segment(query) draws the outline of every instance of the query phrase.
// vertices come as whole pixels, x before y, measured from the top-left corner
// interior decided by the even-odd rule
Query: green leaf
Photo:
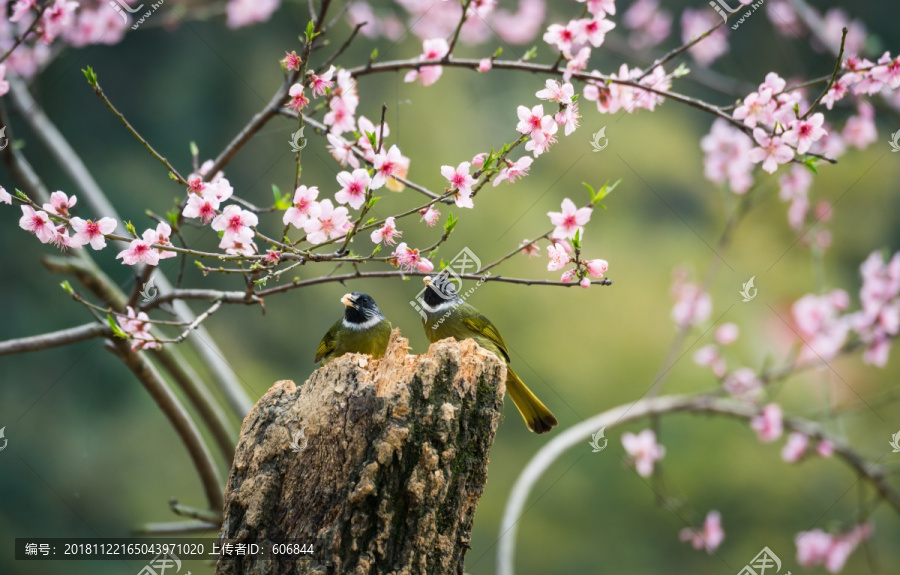
[[[178,179],[176,175],[172,172],[169,172],[169,176],[171,180],[177,181]]]
[[[179,211],[177,207],[176,207],[171,210],[166,212],[166,216],[168,220],[171,224],[173,228],[177,227],[179,218]]]
[[[802,163],[816,175],[819,174],[815,165],[819,158],[813,157],[807,157]]]
[[[381,198],[376,196],[369,199],[366,205],[368,209],[371,209]]]
[[[98,81],[97,76],[91,66],[87,66],[86,68],[81,70],[88,82],[92,87],[97,88],[98,86]]]
[[[582,182],[582,185],[588,190],[590,195],[591,203],[594,203],[595,195],[595,191],[593,187],[589,184],[586,182]]]
[[[580,239],[581,229],[577,230],[575,235],[573,239],[572,237],[572,245],[575,250],[580,250],[581,248],[581,243]]]
[[[377,48],[375,49],[373,49],[370,55],[370,62],[373,62],[378,56],[378,52]]]
[[[132,234],[133,237],[137,238],[138,236],[134,226],[131,221],[125,221],[125,226],[128,232]]]
[[[195,141],[191,141],[189,145],[190,147],[190,151],[191,155],[195,157],[199,155],[199,150],[197,145]]]
[[[375,222],[376,220],[376,218],[372,217],[366,221],[364,225],[367,226]]]
[[[314,39],[316,35],[318,35],[315,31],[315,26],[313,21],[309,21],[306,28],[305,35],[308,42]]]
[[[107,317],[108,324],[112,331],[114,336],[123,339],[129,339],[128,334],[122,330],[122,329],[114,318],[112,314],[108,314]]]
[[[444,227],[446,235],[447,234],[451,233],[457,224],[460,218],[455,218],[451,212],[450,212],[447,220]]]
[[[683,63],[682,63],[673,71],[672,76],[678,78],[688,75],[690,73],[690,69]]]
[[[280,190],[274,183],[272,186],[272,190],[275,201],[274,207],[279,210],[284,210],[288,209],[291,205],[291,198],[289,193],[284,194],[284,196],[281,195]]]
[[[268,280],[268,278],[262,278],[257,280],[256,281],[255,279],[253,283],[258,286],[265,286]]]
[[[380,244],[378,244],[373,251],[371,255],[373,257],[379,253],[382,249],[382,245]]]
[[[65,280],[59,284],[61,288],[65,291],[70,295],[74,295],[74,291],[70,284],[68,280]]]
[[[15,190],[16,196],[24,200],[29,200],[29,197],[23,192],[17,188]]]
[[[503,51],[502,47],[498,47],[496,51],[494,52],[493,57],[493,58],[497,58],[501,55]]]
[[[366,136],[369,141],[371,146],[372,146],[373,150],[376,148],[377,144],[376,134],[373,132],[366,132]]]
[[[535,45],[526,52],[522,58],[523,61],[528,61],[536,57],[537,55],[537,46]]]
[[[608,181],[604,185],[596,194],[592,196],[592,204],[599,204],[599,202],[605,198],[622,182],[621,178],[615,182],[611,186]]]

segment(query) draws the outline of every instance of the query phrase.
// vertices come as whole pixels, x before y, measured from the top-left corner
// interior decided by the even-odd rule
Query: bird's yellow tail
[[[531,431],[539,434],[548,432],[554,427],[558,425],[558,421],[549,410],[526,386],[512,369],[507,366],[506,390]]]

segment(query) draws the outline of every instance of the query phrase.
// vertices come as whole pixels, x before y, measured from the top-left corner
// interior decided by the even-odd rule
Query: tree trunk
[[[219,558],[216,575],[347,574],[369,575],[462,574],[476,506],[486,484],[488,456],[501,415],[506,365],[471,341],[445,340],[432,345],[424,356],[408,356],[408,342],[394,329],[385,357],[380,360],[348,353],[316,371],[300,388],[291,381],[279,381],[262,397],[244,421],[225,495],[224,522],[220,536],[230,542],[257,543],[269,550],[275,542],[312,545],[313,555]]]

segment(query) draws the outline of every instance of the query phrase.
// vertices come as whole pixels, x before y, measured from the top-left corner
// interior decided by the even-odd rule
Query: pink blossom
[[[574,94],[574,88],[571,83],[566,82],[562,84],[552,79],[548,79],[545,83],[545,88],[536,92],[536,98],[543,99],[568,104],[572,102],[572,98]]]
[[[712,126],[710,133],[701,139],[701,149],[705,152],[704,165],[704,172],[706,177],[714,183],[723,184],[727,182],[733,192],[737,194],[743,194],[751,187],[753,180],[751,173],[754,165],[747,157],[749,152],[752,148],[752,141],[741,131],[723,119],[716,119]]]
[[[360,168],[359,160],[352,150],[352,144],[334,133],[330,132],[326,136],[329,143],[326,147],[333,157],[343,166],[349,165],[354,168]],[[352,115],[351,117],[351,130],[352,128]]]
[[[33,234],[43,243],[51,242],[54,238],[56,234],[56,228],[51,222],[47,213],[43,211],[35,211],[31,206],[23,205],[21,208],[23,214],[19,222],[21,228]]]
[[[839,316],[841,308],[835,305],[836,302],[840,304],[846,294],[843,290],[835,290],[832,294],[820,296],[809,294],[804,296],[795,302],[792,307],[792,314],[800,336],[805,344],[800,353],[800,359],[805,360],[821,359],[826,361],[835,355],[841,348],[846,340],[850,326],[848,320]]]
[[[567,105],[554,116],[554,119],[557,125],[565,127],[564,132],[567,137],[576,130],[578,126],[578,121],[580,117],[578,111],[578,102],[573,102]]]
[[[587,43],[594,47],[599,47],[604,43],[606,33],[615,28],[615,23],[602,17],[597,17],[590,19],[580,19],[575,22],[576,36],[576,42],[583,43]]]
[[[566,25],[558,24],[551,24],[543,36],[543,39],[546,43],[556,47],[565,57],[571,57],[571,51],[576,37],[579,33],[577,22],[573,20]]]
[[[758,124],[770,127],[773,123],[773,115],[778,104],[772,99],[769,91],[765,90],[761,93],[753,92],[743,99],[743,103],[734,110],[732,117],[737,120],[742,120],[745,125],[752,128],[756,128]]]
[[[338,174],[336,178],[342,189],[335,194],[335,200],[340,204],[348,204],[354,209],[359,209],[365,201],[367,187],[372,182],[367,169],[360,168],[351,172],[343,171]]]
[[[282,255],[281,251],[273,248],[268,250],[265,255],[264,261],[268,264],[273,266],[279,263]]]
[[[21,21],[21,19],[33,9],[37,9],[37,0],[17,0],[12,9],[12,14],[9,19],[10,22],[16,23]]]
[[[827,134],[826,130],[821,127],[824,122],[824,116],[820,113],[816,113],[806,120],[796,120],[790,124],[790,129],[782,135],[785,143],[796,147],[798,154],[805,154],[809,149],[813,143],[819,140]]]
[[[423,45],[423,53],[419,58],[420,61],[442,60],[449,53],[449,46],[446,40],[442,38],[433,38],[424,40]],[[408,72],[404,78],[404,82],[412,82],[418,79],[424,87],[434,84],[442,75],[443,67],[439,65],[432,66],[424,66],[417,70],[412,70]]]
[[[580,281],[579,283],[582,288],[586,289],[590,287],[591,285],[591,281],[588,277],[583,277]]]
[[[735,370],[724,379],[723,388],[731,395],[739,399],[752,402],[758,400],[762,393],[763,389],[763,384],[758,378],[754,370],[747,367],[743,367]]]
[[[823,30],[821,31],[824,38],[825,45],[830,46],[840,46],[843,34],[842,29],[848,27],[848,33],[846,38],[845,49],[845,54],[857,54],[863,51],[865,45],[866,35],[866,30],[863,24],[858,20],[850,20],[846,13],[840,8],[832,8],[825,13]]]
[[[313,94],[314,98],[320,96],[325,95],[328,89],[334,86],[334,82],[332,79],[335,72],[335,67],[333,64],[329,69],[320,76],[316,75],[313,71],[308,72],[309,86]]]
[[[519,133],[526,134],[530,134],[533,138],[543,133],[548,134],[555,134],[558,128],[552,116],[543,114],[543,106],[538,104],[530,110],[524,106],[517,106],[517,113],[519,120],[516,129]]]
[[[687,272],[679,268],[673,271],[673,284],[671,288],[671,292],[676,301],[671,313],[673,321],[680,327],[697,326],[707,321],[712,313],[712,299],[708,292],[702,291],[699,286],[686,282]]]
[[[557,125],[552,117],[546,116],[549,121],[549,125],[552,126],[552,132],[538,131],[532,133],[531,138],[525,145],[525,150],[532,152],[535,158],[539,157],[543,153],[547,151],[552,144],[556,143],[557,139],[553,134],[557,131]]]
[[[819,529],[798,533],[794,540],[797,547],[797,560],[800,565],[807,568],[822,564],[829,573],[837,573],[841,571],[849,557],[859,544],[871,536],[872,529],[869,524],[864,523],[843,534],[828,534]]]
[[[629,432],[623,433],[621,438],[623,446],[626,452],[633,457],[636,469],[639,475],[643,477],[649,477],[652,473],[655,462],[663,458],[665,454],[665,447],[657,443],[654,431],[650,429],[646,429],[637,434]]]
[[[873,117],[873,113],[870,106],[862,105],[858,109],[858,115],[850,117],[847,121],[841,134],[844,140],[851,145],[860,149],[864,149],[878,140],[877,131]]]
[[[182,213],[185,218],[201,218],[204,223],[208,223],[216,216],[219,202],[212,197],[193,194],[188,197],[187,203]]]
[[[395,249],[393,256],[396,260],[398,266],[405,271],[411,271],[414,269],[424,273],[428,273],[434,269],[433,264],[427,259],[421,256],[418,249],[412,249],[407,246],[406,242],[401,242]]]
[[[390,130],[387,121],[377,126],[364,116],[360,116],[358,122],[358,132],[361,134],[357,141],[357,145],[363,152],[365,159],[370,162],[374,162],[375,152],[372,143],[369,139],[370,135],[375,139],[376,143],[389,136]]]
[[[582,239],[584,235],[584,226],[590,219],[592,211],[591,207],[577,208],[570,198],[566,198],[562,201],[561,208],[561,212],[548,212],[547,214],[555,228],[553,234],[554,236],[567,239],[575,237],[576,233],[580,232]]]
[[[724,539],[724,531],[721,524],[721,514],[717,511],[713,510],[708,513],[702,529],[686,528],[682,529],[679,535],[679,539],[683,542],[690,542],[696,550],[705,549],[707,553],[711,554],[719,547]]]
[[[480,153],[476,155],[472,158],[471,165],[477,168],[483,167],[485,159],[487,158],[488,153]]]
[[[827,458],[831,457],[835,451],[835,447],[834,443],[828,440],[822,440],[817,443],[816,450],[820,457]]]
[[[79,5],[77,1],[55,0],[43,13],[41,21],[41,39],[45,44],[49,44],[66,29],[74,23],[75,12]]]
[[[592,276],[598,278],[603,278],[605,273],[608,269],[608,261],[601,259],[593,259],[591,260],[587,260],[583,262],[588,273]]]
[[[226,6],[227,24],[229,28],[239,28],[268,20],[272,14],[280,6],[280,0],[230,0]]]
[[[860,292],[862,310],[847,317],[848,322],[859,335],[866,348],[863,354],[864,363],[883,367],[888,361],[891,339],[900,332],[900,301],[897,296],[900,292],[900,253],[894,255],[886,265],[880,252],[873,252],[860,267],[863,283]]]
[[[529,156],[524,156],[514,162],[507,161],[506,165],[499,171],[493,182],[494,187],[498,186],[501,182],[505,181],[512,183],[517,179],[521,178],[527,175],[533,162],[533,158]]]
[[[879,65],[872,69],[870,73],[873,78],[895,90],[900,87],[900,56],[891,59],[889,52],[885,52],[882,57],[877,61]]]
[[[479,61],[479,64],[477,70],[480,72],[486,72],[492,69],[492,58],[484,58]]]
[[[296,50],[289,53],[285,52],[286,56],[280,61],[284,66],[286,70],[299,70],[302,63],[301,58],[296,54]]]
[[[588,10],[592,15],[600,17],[606,14],[610,14],[612,15],[616,14],[615,0],[576,0],[581,3],[587,2],[587,6]]]
[[[395,217],[387,217],[383,225],[371,233],[370,237],[372,242],[376,244],[383,242],[387,245],[394,245],[396,242],[395,238],[402,236],[402,233],[395,226]]]
[[[694,353],[693,358],[694,363],[700,366],[710,367],[717,378],[723,378],[727,370],[727,365],[724,359],[720,354],[718,349],[714,344],[709,344],[699,349]]]
[[[778,136],[771,136],[761,129],[756,127],[753,132],[754,138],[760,146],[752,149],[748,155],[748,159],[754,163],[763,163],[762,169],[770,174],[776,172],[778,164],[784,164],[790,162],[794,157],[794,151],[788,146],[784,144],[782,138]]]
[[[162,345],[155,341],[154,336],[150,332],[151,325],[149,322],[149,316],[144,312],[140,312],[136,314],[134,310],[131,306],[126,306],[126,315],[116,314],[116,320],[121,329],[132,338],[131,348],[133,352],[144,349],[159,349]]]
[[[634,31],[629,36],[628,41],[631,47],[637,50],[642,50],[654,47],[661,43],[671,32],[672,16],[670,12],[660,8],[658,0],[638,0],[630,6],[623,16],[623,22],[626,27]]]
[[[10,193],[5,190],[1,185],[0,188],[0,203],[5,203],[11,206],[12,202],[12,197]]]
[[[318,204],[318,212],[315,217],[307,220],[303,226],[307,234],[307,240],[314,244],[319,244],[331,239],[342,237],[353,227],[348,217],[349,211],[343,206],[335,208],[330,199],[325,199]]]
[[[539,31],[545,18],[546,6],[544,0],[520,0],[517,13],[512,13],[502,8],[495,10],[492,24],[500,38],[506,42],[513,44],[524,44],[530,42]]]
[[[77,199],[74,195],[70,198],[63,191],[56,191],[51,194],[50,199],[50,203],[44,203],[42,207],[47,213],[65,217],[69,217],[69,208],[73,207],[76,203]]]
[[[451,166],[445,165],[441,167],[441,174],[449,181],[449,191],[458,191],[457,196],[461,195],[468,196],[473,192],[471,187],[477,180],[469,174],[470,166],[470,162],[462,162],[455,169]]]
[[[721,325],[715,332],[715,340],[721,345],[729,345],[735,342],[739,336],[739,329],[736,324],[729,322]]]
[[[576,279],[577,279],[577,271],[573,269],[567,270],[561,275],[560,280],[563,283],[570,283]]]
[[[352,131],[354,127],[354,116],[356,107],[353,101],[342,97],[333,97],[329,102],[329,112],[324,115],[323,123],[331,128],[330,132],[341,134],[345,132]]]
[[[708,31],[721,22],[715,12],[704,7],[703,9],[694,10],[689,8],[684,10],[681,20],[682,34],[682,41],[686,43]],[[702,66],[708,65],[728,51],[727,37],[725,31],[725,27],[719,27],[703,40],[692,46],[689,51],[695,60]]]
[[[373,166],[375,170],[375,174],[370,184],[370,189],[374,190],[380,188],[385,185],[389,178],[400,175],[403,171],[404,159],[399,149],[396,145],[392,145],[390,149],[386,152],[382,152],[375,155]]]
[[[809,441],[808,435],[796,432],[794,432],[789,435],[786,443],[781,452],[781,456],[782,460],[788,463],[795,463],[801,460],[805,454]]]
[[[782,412],[781,408],[776,402],[765,406],[760,414],[751,418],[751,426],[757,433],[760,441],[766,443],[777,440],[783,434]]]
[[[519,244],[519,247],[525,255],[531,258],[540,256],[540,247],[537,243],[530,240],[526,238],[523,242]]]
[[[299,83],[294,83],[289,90],[289,95],[291,99],[286,105],[286,107],[299,112],[307,105],[309,104],[309,99],[304,94],[304,86]]]
[[[437,222],[441,215],[440,211],[432,206],[428,207],[418,211],[421,216],[420,221],[424,221],[429,227],[433,227]]]
[[[843,78],[836,80],[826,93],[821,102],[825,105],[828,110],[832,110],[834,103],[841,100],[849,93],[849,89],[845,81]]]
[[[547,251],[549,258],[547,269],[550,271],[556,271],[564,268],[572,259],[568,254],[564,246],[558,243],[554,243],[553,245],[547,247]]]
[[[770,3],[766,4],[767,8],[767,15],[769,19],[781,35],[788,37],[798,37],[804,32],[804,28],[798,18],[796,13],[788,0],[774,0]]]
[[[154,242],[152,237],[145,233],[142,238],[132,240],[127,249],[123,250],[117,254],[116,259],[123,258],[123,264],[128,265],[133,265],[142,263],[153,266],[158,264],[160,255],[159,250],[151,248]]]
[[[238,239],[243,243],[249,243],[254,234],[251,227],[258,225],[258,217],[252,212],[242,209],[237,205],[233,204],[225,207],[221,214],[214,219],[211,225],[212,229],[217,231],[224,232],[223,240],[232,241]]]
[[[97,221],[89,220],[85,220],[79,217],[73,217],[70,221],[70,225],[75,232],[74,241],[80,245],[90,244],[94,250],[100,250],[106,247],[106,241],[104,236],[113,233],[117,227],[117,223],[113,218],[105,217]]]
[[[170,240],[171,230],[170,225],[164,222],[160,222],[155,230],[151,229],[145,230],[142,236],[143,239],[151,242],[151,244],[156,244],[161,246],[172,245]],[[156,248],[159,254],[159,259],[164,259],[176,257],[177,253],[173,251],[160,248]]]
[[[218,247],[223,250],[228,254],[235,255],[251,256],[257,254],[257,248],[252,239],[252,235],[227,235],[223,236]]]

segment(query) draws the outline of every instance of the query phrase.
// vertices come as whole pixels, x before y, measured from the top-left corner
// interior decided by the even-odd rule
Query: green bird
[[[427,317],[423,322],[427,338],[432,343],[450,337],[457,340],[472,339],[481,347],[493,353],[507,365],[506,389],[530,430],[538,434],[548,432],[559,423],[557,419],[529,389],[509,366],[510,358],[507,346],[496,327],[474,307],[462,300],[456,292],[455,286],[443,276],[425,277],[424,281],[427,287],[424,292],[423,307]]]
[[[327,332],[316,350],[315,363],[322,361],[324,366],[330,361],[347,353],[370,354],[375,360],[383,357],[386,350],[392,329],[390,322],[385,317],[371,296],[363,293],[354,292],[343,295],[341,302],[345,307],[343,318],[337,321]]]

